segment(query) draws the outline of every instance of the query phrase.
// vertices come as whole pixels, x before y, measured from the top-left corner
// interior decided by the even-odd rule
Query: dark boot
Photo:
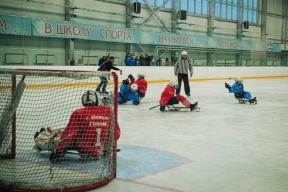
[[[252,98],[249,102],[251,103],[249,104],[256,102],[257,103],[256,97]]]
[[[196,103],[190,105],[190,109],[191,111],[195,110],[198,104],[198,102],[194,102]]]
[[[160,111],[165,112],[166,110],[165,109],[165,105],[161,105],[160,107]]]

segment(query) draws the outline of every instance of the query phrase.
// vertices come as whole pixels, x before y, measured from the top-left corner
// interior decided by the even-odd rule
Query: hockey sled
[[[236,99],[240,102],[238,103],[245,104],[247,102],[249,102],[251,104],[249,105],[254,104],[254,105],[258,103],[257,102],[256,97],[253,98],[256,100],[252,101],[247,100],[249,99],[244,98],[244,93],[234,93],[235,100]]]
[[[240,102],[238,103],[245,104],[247,102],[251,103],[249,104],[251,105],[252,104],[256,105],[257,103],[257,99],[256,101],[252,101],[252,102],[245,98],[239,98],[235,97],[235,99],[236,99]]]
[[[235,100],[236,99],[240,102],[238,103],[243,103],[243,104],[247,102],[248,102],[248,100],[244,98],[236,98],[235,96]]]
[[[168,105],[166,106],[168,109],[168,111],[180,111],[182,109],[189,109],[190,111],[190,108],[186,107],[181,107],[172,105]],[[197,106],[196,108],[191,111],[194,111],[199,112],[200,111],[200,107]]]

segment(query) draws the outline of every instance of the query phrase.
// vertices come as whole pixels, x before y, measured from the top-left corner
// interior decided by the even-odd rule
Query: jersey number
[[[95,146],[100,146],[101,145],[100,138],[101,132],[101,128],[96,128],[96,134],[97,136]]]

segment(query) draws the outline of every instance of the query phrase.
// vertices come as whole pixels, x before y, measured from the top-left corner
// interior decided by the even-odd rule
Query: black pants
[[[108,81],[107,77],[101,76],[100,75],[100,80],[101,80],[99,85],[97,86],[96,91],[100,92],[101,86],[102,88],[102,92],[105,92],[106,90],[106,86],[107,88]]]
[[[235,98],[241,98],[239,99],[244,98],[244,96],[245,92],[241,92],[243,93],[234,93]]]
[[[185,94],[188,95],[190,94],[190,88],[188,74],[184,74],[178,73],[178,86],[179,86],[177,90],[176,91],[176,95],[179,94],[180,94],[182,79],[184,83],[184,86]]]
[[[178,97],[174,97],[172,98],[168,101],[167,105],[170,105],[179,104],[179,102],[177,98]]]
[[[141,98],[145,97],[145,93],[142,93],[138,91],[138,96]]]

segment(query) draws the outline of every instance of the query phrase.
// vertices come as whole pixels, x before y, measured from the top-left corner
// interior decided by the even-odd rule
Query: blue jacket
[[[133,101],[134,102],[139,101],[139,97],[137,91],[135,92],[131,92],[130,90],[131,86],[130,85],[126,85],[123,84],[120,86],[120,90],[118,94],[118,102],[121,102],[123,98],[122,97],[122,96],[127,100],[123,102],[127,103],[125,102],[129,101]]]
[[[239,85],[239,84],[235,82],[231,87],[231,89],[229,89],[229,92],[232,93],[243,93],[244,91],[244,85],[243,84]]]
[[[125,59],[126,66],[133,66],[133,62],[129,56],[126,56]]]
[[[240,93],[244,93],[243,98],[248,99],[248,100],[252,99],[252,95],[248,91],[244,92],[244,85],[242,84],[239,85],[239,84],[235,82],[231,87],[229,90],[229,93],[237,93],[235,94]]]

